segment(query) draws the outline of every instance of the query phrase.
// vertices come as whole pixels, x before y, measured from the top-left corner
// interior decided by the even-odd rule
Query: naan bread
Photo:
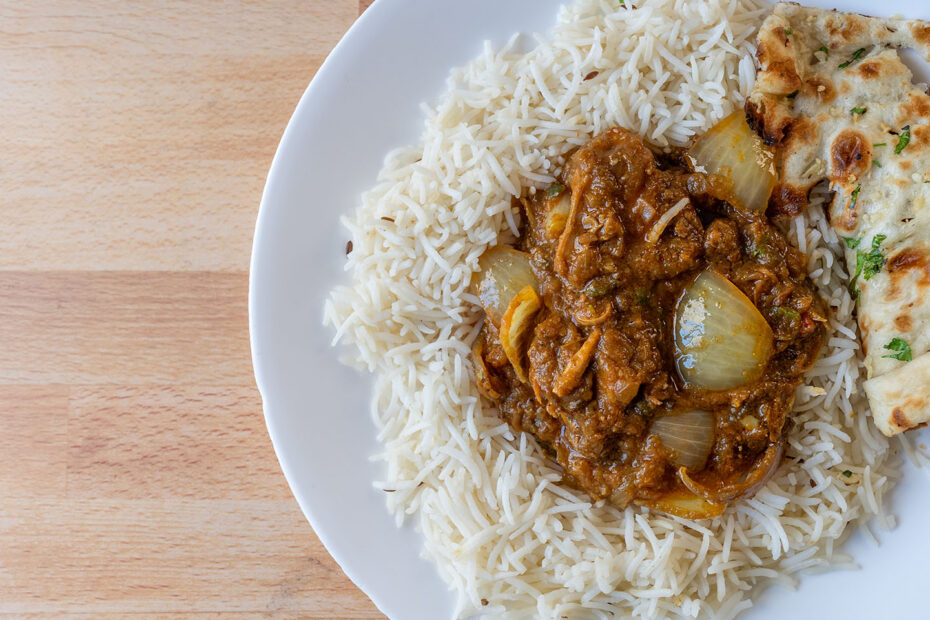
[[[852,279],[851,288],[859,292],[859,320],[868,378],[865,387],[877,427],[889,436],[930,421],[930,238],[930,99],[923,87],[912,84],[912,72],[900,61],[896,48],[913,47],[930,61],[930,23],[903,19],[882,19],[779,3],[760,28],[758,55],[761,69],[746,105],[748,121],[768,144],[777,146],[779,179],[769,203],[770,215],[795,215],[807,206],[810,189],[825,179],[836,193],[830,208],[831,225],[847,242],[847,261]]]

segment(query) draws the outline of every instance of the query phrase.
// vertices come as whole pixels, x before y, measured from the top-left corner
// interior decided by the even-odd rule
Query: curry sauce
[[[780,463],[795,389],[816,358],[824,338],[826,310],[806,275],[806,259],[764,215],[734,207],[724,179],[690,169],[681,153],[655,155],[639,137],[616,127],[598,136],[569,156],[559,183],[519,202],[524,213],[522,234],[513,247],[528,257],[540,301],[520,316],[527,322],[522,339],[508,338],[510,322],[489,312],[475,348],[479,387],[515,430],[529,432],[562,468],[565,482],[588,493],[594,499],[608,499],[621,506],[633,501],[687,517],[713,516],[729,501],[753,493]],[[741,386],[712,390],[683,380],[675,342],[676,307],[697,276],[708,269],[728,280],[751,302],[770,327],[770,352],[758,374]],[[686,467],[655,430],[655,421],[693,411],[707,412],[712,430],[705,462]]]

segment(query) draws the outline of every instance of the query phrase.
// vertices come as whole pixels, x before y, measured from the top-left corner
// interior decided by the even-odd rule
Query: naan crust
[[[930,395],[927,390],[919,387],[930,385],[930,354],[925,354],[902,366],[893,371],[866,381],[864,387],[872,407],[873,418],[876,425],[883,434],[891,436],[927,422],[920,417],[920,412],[926,411],[930,405]]]
[[[859,247],[847,249],[847,264],[852,275],[857,267],[857,252],[870,253],[874,242],[880,254],[878,273],[860,276],[853,285],[860,291],[859,318],[866,367],[870,378],[892,375],[882,384],[914,380],[916,376],[904,367],[916,363],[918,356],[930,350],[930,98],[923,88],[913,85],[911,73],[894,48],[912,47],[930,61],[930,23],[914,20],[874,18],[783,3],[777,4],[760,29],[758,59],[762,67],[745,105],[749,122],[768,144],[776,146],[779,179],[769,204],[769,213],[776,216],[797,215],[807,206],[810,190],[823,180],[836,194],[829,211],[833,229]],[[922,397],[897,404],[898,418],[885,400],[890,391],[875,388],[867,392],[877,425],[888,436],[930,421],[930,383],[902,386]],[[914,363],[887,357],[891,353],[886,347],[894,337],[904,340],[911,347]],[[896,153],[901,136],[909,129],[910,142]]]

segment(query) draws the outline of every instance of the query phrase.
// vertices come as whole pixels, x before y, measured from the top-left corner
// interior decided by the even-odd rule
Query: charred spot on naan
[[[903,332],[909,332],[913,327],[913,320],[911,316],[907,314],[903,314],[898,316],[894,319],[894,324],[897,329]]]
[[[906,102],[900,107],[900,114],[904,119],[919,118],[930,118],[930,97],[924,93],[910,93]]]
[[[910,128],[911,134],[910,140],[906,148],[913,153],[915,151],[926,149],[929,144],[930,146],[930,126],[926,125],[917,125]]]
[[[913,420],[908,416],[907,411],[920,412],[927,408],[930,404],[925,398],[917,397],[912,397],[903,402],[901,407],[893,407],[891,414],[891,422],[899,431],[903,431],[922,428],[927,426],[927,422],[918,422]]]
[[[860,40],[869,32],[867,18],[859,15],[845,13],[843,14],[836,14],[826,22],[826,29],[831,41],[832,45],[837,46]]]
[[[820,103],[830,103],[834,101],[836,97],[836,90],[834,84],[830,79],[823,76],[814,76],[806,79],[806,86],[811,95],[817,97]]]
[[[781,144],[794,118],[787,113],[785,104],[774,97],[765,95],[757,101],[746,101],[746,111],[747,121],[751,129],[761,137],[765,145],[770,146]]]
[[[862,62],[854,69],[854,73],[864,80],[875,79],[883,75],[886,70],[881,58],[872,58]]]
[[[916,23],[911,26],[911,34],[915,41],[925,46],[930,47],[930,26],[923,23]],[[928,60],[930,60],[930,55],[928,55]]]
[[[907,248],[897,252],[889,258],[885,266],[889,279],[889,298],[899,297],[902,290],[902,282],[906,275],[916,270],[920,271],[916,281],[908,280],[905,286],[915,286],[921,289],[930,285],[930,256],[924,248]]]
[[[898,429],[902,430],[906,430],[910,428],[910,423],[907,417],[901,408],[895,407],[892,411],[892,422]]]
[[[893,275],[900,272],[916,268],[925,268],[930,262],[927,251],[921,248],[906,248],[894,254],[887,262],[887,269],[889,273]]]
[[[860,131],[848,129],[838,133],[831,146],[830,151],[832,168],[831,173],[831,180],[837,184],[852,184],[867,171],[870,169],[872,160],[872,148],[871,143]]]
[[[775,185],[775,187],[769,201],[766,213],[770,217],[776,218],[781,217],[793,217],[798,215],[803,212],[809,201],[809,193],[810,189],[783,184]]]

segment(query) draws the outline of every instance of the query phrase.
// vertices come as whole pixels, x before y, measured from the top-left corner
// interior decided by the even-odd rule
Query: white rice
[[[818,203],[786,228],[791,239],[810,256],[810,276],[834,311],[828,343],[798,394],[786,461],[771,482],[751,500],[733,503],[720,518],[693,522],[635,507],[618,510],[559,483],[560,475],[529,435],[514,434],[475,390],[469,352],[482,317],[468,286],[485,248],[513,239],[518,221],[510,206],[510,195],[547,186],[561,166],[565,152],[612,125],[627,127],[658,146],[684,144],[741,104],[754,79],[753,40],[767,8],[757,0],[634,0],[637,9],[619,8],[617,1],[581,0],[561,11],[557,26],[527,54],[491,49],[450,75],[447,91],[427,114],[422,144],[391,153],[375,187],[364,195],[362,207],[345,221],[355,246],[347,261],[352,285],[336,289],[326,304],[325,320],[351,348],[350,363],[376,374],[374,412],[384,450],[386,501],[399,524],[412,517],[425,538],[425,552],[458,595],[456,618],[483,613],[496,618],[542,617],[731,618],[751,606],[754,594],[771,583],[793,586],[799,572],[853,566],[852,560],[837,550],[854,525],[893,526],[882,505],[901,468],[888,441],[874,429],[858,385],[863,370],[840,244]]]

